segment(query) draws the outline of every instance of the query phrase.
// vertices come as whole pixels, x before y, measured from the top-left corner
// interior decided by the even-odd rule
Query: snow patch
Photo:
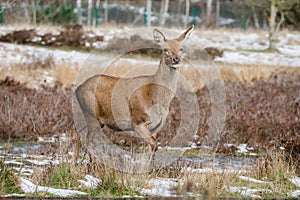
[[[238,193],[245,197],[257,198],[261,198],[261,196],[255,194],[255,193],[260,192],[265,192],[272,193],[272,191],[268,189],[253,189],[246,187],[227,187],[225,188],[228,192],[233,193]]]
[[[15,160],[10,160],[8,161],[4,161],[4,164],[9,165],[22,165],[24,164]]]
[[[227,174],[234,173],[239,174],[243,174],[247,173],[247,170],[228,169],[222,169],[218,168],[218,169],[207,168],[203,168],[199,169],[200,168],[195,169],[190,167],[187,168],[182,170],[182,172],[195,173],[210,173]]]
[[[53,164],[51,165],[60,164],[60,161],[56,160],[46,160],[48,159],[44,160],[40,160],[42,161],[36,160],[32,160],[28,159],[27,161],[32,164],[34,165],[41,166],[48,165]]]
[[[292,192],[290,196],[295,198],[300,197],[300,190],[296,190]]]
[[[75,190],[57,189],[49,187],[40,186],[36,185],[28,180],[24,178],[20,177],[19,180],[21,189],[26,193],[44,192],[45,192],[61,197],[66,197],[78,195],[87,195],[87,193]]]
[[[241,144],[237,146],[238,150],[237,149],[237,153],[247,153],[248,152],[247,145],[248,144]]]
[[[244,176],[239,176],[239,179],[246,181],[257,183],[265,184],[269,184],[272,182],[263,181],[256,179]]]
[[[294,177],[290,179],[289,179],[292,183],[298,187],[300,187],[300,178],[295,176],[296,177]]]
[[[103,182],[99,179],[90,175],[86,175],[85,177],[86,181],[84,180],[78,180],[78,182],[82,185],[79,187],[84,187],[82,186],[89,188],[95,189],[99,183]]]
[[[168,178],[154,178],[156,179],[151,179],[146,183],[149,185],[154,187],[148,189],[144,188],[143,188],[139,191],[143,194],[152,196],[169,197],[173,197],[177,196],[175,194],[174,188],[178,186],[178,183],[176,179]]]

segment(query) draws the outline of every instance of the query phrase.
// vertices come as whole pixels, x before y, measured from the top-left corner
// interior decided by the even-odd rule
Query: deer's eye
[[[180,48],[180,51],[183,51],[183,48]]]
[[[169,50],[165,48],[165,49],[162,50],[165,52],[167,52]]]

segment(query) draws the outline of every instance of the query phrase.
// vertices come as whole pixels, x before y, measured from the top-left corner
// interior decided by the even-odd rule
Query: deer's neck
[[[168,88],[170,90],[175,94],[177,88],[177,84],[179,76],[178,70],[174,68],[170,67],[165,64],[163,59],[161,59],[159,66],[155,74],[154,75],[154,82],[156,82],[158,84]]]

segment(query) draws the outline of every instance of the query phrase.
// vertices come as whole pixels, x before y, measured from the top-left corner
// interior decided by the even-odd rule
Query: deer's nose
[[[176,57],[171,60],[173,60],[173,64],[178,64],[180,60],[180,58],[178,57]]]

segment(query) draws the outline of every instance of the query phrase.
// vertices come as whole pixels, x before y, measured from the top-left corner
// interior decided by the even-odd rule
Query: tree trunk
[[[263,12],[263,29],[267,29],[268,25],[267,27],[267,20],[268,22],[267,18],[268,20],[267,12],[265,9]]]
[[[161,0],[160,14],[160,20],[162,20],[164,11],[165,0]]]
[[[256,29],[259,29],[260,27],[258,17],[254,6],[251,6],[252,14],[253,12],[254,25]]]
[[[186,0],[186,9],[185,16],[184,27],[187,28],[189,20],[189,16],[190,4],[190,0]]]
[[[30,16],[28,11],[29,7],[29,2],[27,1],[23,2],[22,1],[21,7],[24,9],[26,22],[28,24],[30,24],[31,20],[30,21]]]
[[[160,25],[163,26],[165,25],[165,23],[167,15],[169,4],[169,0],[163,0],[165,1],[161,1],[164,3],[163,8]]]
[[[104,10],[105,14],[104,12],[105,18],[105,23],[108,23],[108,0],[105,0],[104,5],[105,12]]]
[[[150,27],[151,25],[151,5],[152,7],[151,3],[152,5],[152,0],[147,0],[147,26]]]
[[[181,9],[183,1],[184,0],[180,0],[178,1],[177,12],[177,16],[176,14],[177,19],[182,19],[181,18]],[[178,20],[177,23],[177,24],[179,27],[182,23],[182,21],[180,20]]]
[[[276,25],[276,17],[278,10],[278,9],[275,4],[275,0],[272,0],[271,3],[271,7],[269,21],[269,49],[274,50],[276,49],[277,34]]]
[[[36,1],[34,0],[31,1],[32,6],[33,20],[32,21],[35,26],[36,24]]]
[[[93,1],[92,0],[88,0],[88,14],[87,25],[90,26],[92,21],[92,9]]]
[[[281,10],[280,13],[280,20],[277,24],[276,28],[276,32],[277,34],[280,30],[282,24],[285,20],[284,12]]]
[[[221,1],[217,0],[216,5],[216,27],[219,27],[219,23],[220,13],[220,2]]]
[[[78,17],[77,21],[80,25],[82,23],[81,10],[81,0],[77,0],[77,9]]]
[[[206,25],[209,26],[211,21],[212,6],[212,4],[213,0],[207,0],[206,7]]]

